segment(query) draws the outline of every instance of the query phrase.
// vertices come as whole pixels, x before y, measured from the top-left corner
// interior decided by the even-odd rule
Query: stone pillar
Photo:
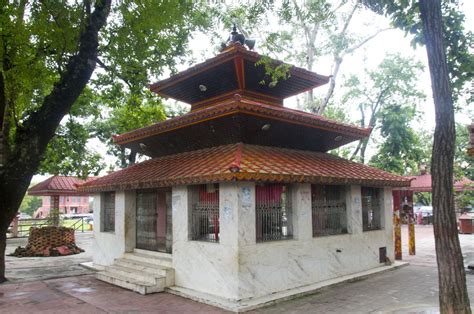
[[[351,185],[347,186],[346,195],[347,219],[348,225],[348,234],[361,234],[363,231],[361,199],[361,186],[357,185]]]
[[[238,211],[238,235],[237,233],[238,241],[238,246],[239,248],[244,246],[256,244],[256,230],[255,226],[256,224],[255,201],[255,182],[240,182],[238,188],[238,198],[239,202]]]
[[[136,245],[136,190],[128,190],[124,192],[124,226],[125,248],[125,252],[132,252]]]
[[[393,219],[393,201],[392,188],[386,186],[383,190],[383,203],[382,218],[381,216],[382,222],[382,227],[385,233],[386,239],[387,253],[387,257],[393,262],[395,259],[394,236]]]
[[[295,239],[300,240],[308,240],[313,238],[312,229],[312,219],[311,196],[311,184],[296,184],[292,186],[293,193],[292,197],[293,203],[292,205],[293,209],[293,234]]]

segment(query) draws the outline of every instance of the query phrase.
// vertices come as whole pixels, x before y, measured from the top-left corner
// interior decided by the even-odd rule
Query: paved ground
[[[6,275],[12,283],[41,280],[64,277],[88,274],[93,272],[78,265],[81,263],[92,260],[92,246],[93,232],[85,232],[83,233],[76,233],[76,244],[86,251],[79,254],[66,256],[54,257],[39,257],[19,258],[7,255],[13,252],[19,246],[25,247],[27,243],[27,238],[8,239],[6,251]]]
[[[437,275],[432,228],[428,226],[417,226],[417,256],[408,256],[405,246],[404,251],[404,259],[410,261],[411,265],[400,269],[376,275],[364,280],[344,284],[323,290],[315,294],[260,309],[253,312],[260,313],[405,313],[437,313],[438,296]],[[225,313],[222,310],[166,293],[144,296],[98,281],[91,275],[85,275],[65,278],[6,284],[0,286],[0,313],[57,312],[92,313],[115,312],[129,313],[133,312],[148,313],[152,312],[167,313]],[[474,256],[474,235],[460,235],[466,261]],[[471,300],[474,304],[474,273],[469,273],[467,277]],[[58,263],[40,261],[51,274]],[[72,258],[73,265],[80,258],[80,254]],[[407,232],[405,228],[403,234],[405,241]],[[19,273],[27,274],[27,270],[21,271],[21,266]],[[70,271],[67,266],[63,265],[66,271]],[[28,280],[26,275],[23,279]]]

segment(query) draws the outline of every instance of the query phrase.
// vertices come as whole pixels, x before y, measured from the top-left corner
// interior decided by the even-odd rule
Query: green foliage
[[[418,192],[414,193],[414,203],[417,204],[421,204],[424,206],[430,206],[432,203],[432,193],[430,192]]]
[[[402,175],[413,174],[417,172],[418,166],[422,159],[422,151],[419,147],[420,143],[419,139],[417,135],[410,125],[415,115],[415,108],[398,104],[393,104],[384,108],[380,114],[381,120],[381,124],[380,131],[384,141],[379,145],[377,154],[373,156],[369,163],[370,165],[384,170]]]
[[[160,102],[152,97],[147,87],[149,80],[169,71],[174,72],[176,64],[185,53],[188,41],[192,31],[209,27],[209,14],[205,3],[188,1],[114,1],[108,21],[100,33],[97,63],[100,68],[57,131],[44,156],[39,173],[88,175],[97,173],[103,166],[99,156],[86,147],[92,127],[89,123],[99,117],[108,119],[107,113],[126,105],[129,112],[148,110],[155,112],[148,118],[144,112],[140,117],[145,117],[141,123],[136,120],[138,114],[122,121],[131,123],[127,130],[139,126],[143,126],[151,120],[156,121],[163,118],[155,113],[162,111]],[[7,108],[5,124],[0,118],[1,131],[9,141],[8,147],[12,150],[16,149],[16,134],[21,133],[29,118],[37,112],[61,75],[65,73],[68,62],[78,54],[80,36],[92,9],[89,2],[37,1],[8,1],[0,7],[0,67],[5,83],[6,106],[0,105],[0,109]],[[115,123],[120,112],[112,115],[111,125]],[[150,109],[153,103],[158,104],[157,109]]]
[[[443,32],[447,48],[446,53],[451,85],[454,99],[458,98],[466,84],[474,78],[474,56],[470,51],[474,44],[474,35],[471,31],[467,31],[464,26],[465,17],[459,6],[459,1],[455,0],[442,0]],[[394,26],[404,30],[414,36],[412,43],[415,46],[419,44],[424,44],[424,37],[422,33],[422,25],[419,13],[419,7],[418,0],[395,1],[389,0],[361,0],[364,4],[376,12],[390,17]]]
[[[257,66],[263,65],[265,70],[266,76],[263,80],[258,83],[263,85],[267,85],[271,88],[276,86],[279,81],[288,79],[290,76],[290,71],[291,65],[284,63],[280,63],[276,64],[272,59],[266,56],[264,56],[254,64]]]
[[[474,162],[474,158],[468,154],[468,149],[470,142],[470,137],[468,127],[464,125],[457,123],[456,126],[456,141],[455,145],[454,166],[454,172],[455,178],[460,179],[464,177],[474,180],[474,172],[473,168]]]
[[[91,134],[85,124],[75,120],[70,116],[68,120],[64,125],[60,125],[53,140],[49,143],[47,152],[39,168],[38,173],[42,174],[63,175],[72,175],[87,178],[90,174],[97,176],[106,165],[102,162],[100,154],[91,152],[86,145]]]
[[[123,94],[126,105],[111,108],[107,114],[107,118],[99,117],[92,122],[93,129],[96,136],[102,141],[107,144],[109,154],[116,156],[118,159],[117,165],[122,168],[127,166],[135,161],[136,154],[141,152],[128,152],[124,149],[113,143],[112,136],[134,130],[157,122],[166,119],[164,109],[159,100],[148,92],[145,94],[148,99],[144,100],[139,97],[135,97],[133,101],[133,105],[125,101],[132,95],[128,94]],[[118,100],[119,98],[114,99]]]
[[[37,196],[33,196],[26,194],[23,199],[19,209],[19,212],[27,214],[31,216],[33,216],[34,212],[39,208],[42,206],[42,198]]]
[[[461,209],[470,208],[474,208],[474,191],[470,191],[466,190],[466,191],[455,193],[455,203],[457,208]]]
[[[383,137],[392,136],[392,143],[387,143],[379,153],[378,158],[392,158],[403,151],[397,142],[400,137],[410,142],[403,144],[404,154],[409,154],[407,147],[417,145],[416,137],[411,132],[402,130],[400,128],[407,128],[414,117],[416,105],[424,99],[424,95],[417,87],[417,78],[423,68],[420,63],[397,54],[388,54],[376,69],[370,70],[366,69],[364,75],[350,75],[345,82],[346,92],[342,98],[342,103],[351,106],[355,106],[360,114],[359,124],[363,127],[381,128]],[[352,157],[364,163],[366,149],[370,139],[361,140]],[[402,168],[407,166],[414,170],[414,161],[409,165],[402,162],[401,158],[409,156],[404,156],[398,156],[398,161],[392,160],[394,164],[389,166],[391,170],[403,173]],[[391,151],[391,156],[381,156]],[[400,112],[404,116],[397,116]]]

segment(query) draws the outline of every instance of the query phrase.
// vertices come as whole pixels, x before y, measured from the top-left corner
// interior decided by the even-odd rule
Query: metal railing
[[[381,203],[379,199],[373,196],[363,196],[362,199],[363,226],[363,231],[380,230],[381,228]]]
[[[289,186],[270,185],[257,188],[256,211],[256,241],[261,242],[274,241],[290,239],[293,237],[292,222],[292,210],[290,192]]]
[[[322,201],[312,201],[312,215],[313,233],[313,237],[333,235],[344,234],[348,232],[347,227],[347,221],[346,204],[344,200]]]
[[[194,240],[210,242],[219,242],[219,236],[220,230],[219,221],[219,192],[218,185],[214,184],[209,186],[203,185],[190,186],[189,190],[191,194],[192,205],[191,216],[191,239]]]
[[[16,237],[20,238],[29,236],[30,230],[33,227],[39,228],[44,227],[50,225],[47,218],[35,219],[18,219],[17,223],[12,223],[9,229],[9,237],[13,238]],[[74,229],[75,231],[79,231],[84,232],[84,226],[86,223],[84,217],[77,217],[79,218],[66,219],[62,220],[61,225],[70,228]]]
[[[197,205],[192,211],[192,240],[197,240],[211,242],[219,242],[219,210],[218,206],[212,208],[204,206],[204,207]]]

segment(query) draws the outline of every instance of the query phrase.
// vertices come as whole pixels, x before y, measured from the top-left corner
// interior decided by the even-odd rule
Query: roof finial
[[[237,30],[238,29],[235,21],[234,20],[231,34],[226,43],[222,43],[221,48],[222,46],[222,50],[226,50],[225,49],[233,44],[239,43],[240,45],[244,46],[244,45],[248,47],[248,49],[253,50],[253,49],[255,45],[255,40],[246,39],[244,35],[239,33]]]

